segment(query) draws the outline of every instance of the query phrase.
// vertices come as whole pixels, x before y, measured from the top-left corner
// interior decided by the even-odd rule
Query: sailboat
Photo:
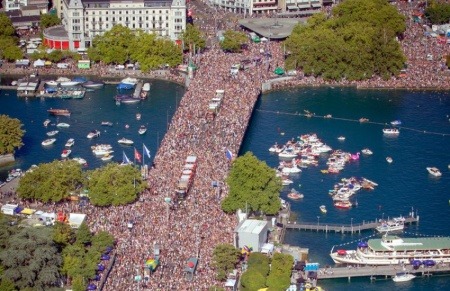
[[[127,165],[132,164],[132,163],[128,157],[126,155],[124,151],[123,154],[123,159],[121,165]]]

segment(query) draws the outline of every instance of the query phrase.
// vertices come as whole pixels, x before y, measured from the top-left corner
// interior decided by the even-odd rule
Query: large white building
[[[154,33],[160,36],[169,38],[173,40],[177,40],[182,32],[186,27],[186,0],[67,0],[63,0],[61,7],[62,22],[62,26],[50,28],[44,31],[45,45],[58,49],[83,50],[90,46],[93,39],[96,35],[100,35],[109,30],[114,26],[119,24],[134,30],[142,30],[148,33]]]

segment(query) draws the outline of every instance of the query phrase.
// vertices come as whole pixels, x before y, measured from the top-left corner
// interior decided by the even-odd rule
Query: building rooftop
[[[248,219],[244,221],[237,227],[236,231],[240,233],[246,233],[257,234],[261,233],[268,223],[267,221]]]
[[[299,23],[304,23],[306,20],[299,19],[277,18],[260,18],[252,19],[240,19],[239,24],[244,27],[260,35],[270,39],[284,39],[290,36],[295,25]]]

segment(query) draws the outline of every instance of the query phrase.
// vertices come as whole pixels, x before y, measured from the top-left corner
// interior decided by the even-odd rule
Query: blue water
[[[260,159],[266,161],[269,166],[276,167],[279,161],[277,156],[269,153],[268,148],[276,142],[281,144],[302,134],[317,133],[322,140],[333,148],[355,153],[368,146],[374,153],[371,157],[361,156],[360,161],[349,163],[340,174],[323,174],[319,171],[325,168],[326,156],[320,159],[319,167],[311,167],[294,177],[294,184],[285,188],[281,196],[285,198],[291,187],[301,191],[306,197],[300,201],[291,201],[292,210],[298,215],[297,221],[317,223],[341,223],[348,224],[408,214],[413,207],[420,217],[420,223],[407,229],[408,233],[417,233],[423,235],[450,235],[450,169],[450,121],[450,92],[426,92],[374,90],[358,90],[351,88],[299,88],[262,95],[256,107],[240,153],[251,151]],[[357,240],[375,234],[371,231],[358,234],[343,234],[296,231],[287,231],[285,243],[309,248],[309,260],[323,265],[332,264],[329,253],[333,245],[351,243],[344,247],[354,249]],[[445,286],[450,286],[450,277],[417,279],[413,282],[395,286],[391,279],[370,284],[368,278],[352,280],[350,286],[347,281],[324,281],[320,284],[328,290],[374,290],[381,287],[396,290],[441,290]],[[350,210],[339,210],[333,207],[328,191],[341,177],[362,176],[378,183],[378,187],[373,191],[360,191],[352,198],[358,200],[358,206]],[[400,118],[404,127],[415,130],[402,129],[398,137],[385,137],[382,133],[383,124]],[[308,110],[322,116],[329,114],[336,118],[350,119],[354,121],[319,118],[308,118],[294,114],[303,112]],[[444,175],[440,178],[431,177],[426,170],[429,165],[438,167]],[[357,121],[362,116],[380,124],[362,124]],[[328,214],[322,214],[318,208],[323,204],[327,206]],[[384,159],[390,155],[394,161],[391,165]],[[347,139],[342,142],[336,138],[342,135]],[[427,134],[422,131],[437,132],[442,134]]]
[[[122,151],[132,160],[134,156],[134,147],[142,154],[143,144],[150,150],[153,156],[167,129],[167,125],[170,121],[180,100],[184,93],[184,87],[169,82],[153,80],[151,84],[151,89],[148,99],[136,104],[126,104],[116,105],[113,98],[117,93],[114,85],[108,85],[98,91],[86,92],[84,99],[48,99],[32,98],[26,99],[16,97],[16,90],[1,90],[0,95],[0,114],[6,114],[13,118],[17,118],[24,124],[23,128],[26,132],[23,140],[24,146],[16,152],[16,163],[9,167],[0,168],[0,180],[4,180],[9,169],[14,168],[28,169],[31,165],[60,159],[60,155],[68,138],[75,138],[75,144],[72,148],[71,157],[81,157],[87,160],[90,169],[98,167],[105,163],[92,154],[90,147],[96,144],[105,143],[113,145],[114,161],[122,161]],[[72,113],[70,117],[59,116],[59,117],[50,116],[46,111],[51,108],[68,108]],[[42,147],[41,142],[48,138],[46,133],[52,130],[59,130],[54,145],[47,147]],[[134,146],[122,146],[116,142],[123,137],[134,140]],[[89,140],[86,136],[93,129],[101,130],[100,137]],[[59,122],[70,123],[70,128],[58,128],[54,125]],[[145,125],[148,129],[144,135],[138,135],[139,125]],[[47,118],[51,119],[53,125],[44,128],[43,121]],[[101,121],[109,121],[114,123],[113,127],[101,126]],[[136,120],[136,113],[142,113],[141,121]],[[151,161],[146,157],[145,164]],[[127,123],[129,128],[124,128]]]

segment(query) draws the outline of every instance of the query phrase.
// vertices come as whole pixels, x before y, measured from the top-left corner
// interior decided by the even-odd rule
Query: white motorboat
[[[81,85],[85,88],[92,89],[98,89],[103,87],[104,85],[104,83],[102,82],[88,81],[84,83]]]
[[[281,172],[284,174],[293,174],[298,173],[302,171],[297,165],[292,165],[290,166],[285,166],[281,167]]]
[[[388,135],[399,135],[400,132],[399,129],[395,128],[385,128],[381,131],[383,131],[383,134]]]
[[[394,160],[390,157],[386,157],[386,161],[389,163],[392,163],[393,161]]]
[[[73,87],[81,84],[81,82],[77,81],[65,81],[67,82],[62,82],[58,84],[62,87]]]
[[[136,120],[140,120],[141,119],[141,115],[142,114],[138,113],[136,115]]]
[[[292,150],[284,149],[286,150],[284,150],[278,154],[279,158],[290,158],[288,159],[294,158],[298,156],[298,153]]]
[[[367,155],[372,155],[373,153],[370,149],[366,148],[365,148],[361,150],[362,154]]]
[[[88,162],[84,159],[80,157],[76,157],[72,159],[82,165],[86,165],[87,163]]]
[[[391,121],[390,124],[393,126],[398,126],[402,124],[403,123],[399,120],[393,120],[395,121]]]
[[[44,140],[41,144],[44,146],[48,146],[53,144],[56,140],[55,138],[52,138]]]
[[[411,280],[415,278],[416,276],[412,274],[404,272],[399,272],[401,273],[398,273],[391,279],[395,282],[406,282]]]
[[[100,150],[111,150],[112,148],[113,147],[109,144],[96,144],[98,145],[91,146],[91,150],[93,151]]]
[[[113,126],[113,123],[108,121],[102,121],[101,124],[103,126]]]
[[[142,127],[141,125],[138,131],[139,134],[142,135],[146,133],[147,129],[143,124]]]
[[[101,149],[95,149],[97,150],[93,150],[93,153],[97,156],[102,156],[113,153],[114,152],[113,150]]]
[[[405,224],[404,226],[405,218],[403,217],[397,217],[399,218],[394,218],[390,220],[386,221],[381,221],[380,224],[376,228],[377,231],[381,233],[389,233],[393,232],[402,231],[404,230]]]
[[[283,151],[285,147],[281,145],[278,145],[276,142],[274,145],[269,148],[269,152],[274,153],[279,153]]]
[[[108,154],[107,154],[101,157],[102,162],[103,161],[109,161],[115,156]]]
[[[45,82],[45,85],[49,87],[58,87],[59,83],[56,81],[54,80],[49,81]]]
[[[346,138],[343,136],[339,136],[338,139],[340,141],[345,141]]]
[[[143,88],[142,86],[142,90],[146,92],[150,91],[150,83],[144,83]]]
[[[135,143],[132,140],[124,138],[120,138],[122,139],[118,140],[118,143],[124,145],[132,145]]]
[[[289,185],[293,183],[293,181],[287,178],[282,178],[282,185],[285,186]]]
[[[289,198],[293,200],[298,200],[304,198],[304,195],[303,194],[298,192],[297,190],[293,189],[292,189],[290,193],[286,196]]]
[[[125,84],[129,84],[134,86],[135,85],[138,83],[138,80],[135,78],[128,77],[126,78],[122,80],[121,79],[121,83]]]
[[[43,124],[46,128],[51,122],[51,120],[50,119],[46,119],[43,123]]]
[[[99,137],[100,135],[100,131],[96,130],[92,130],[87,136],[88,139],[93,139],[91,138]]]
[[[322,205],[319,207],[321,212],[323,213],[327,213],[327,210],[325,205]]]
[[[430,174],[436,177],[438,177],[442,176],[442,174],[438,168],[434,167],[428,167],[426,168],[429,173]]]
[[[56,126],[60,128],[66,128],[70,127],[70,124],[66,123],[58,123]]]
[[[72,80],[66,77],[60,77],[55,81],[59,83],[64,82],[68,82]]]
[[[71,150],[69,149],[64,149],[61,154],[61,158],[66,158],[71,154]]]
[[[54,136],[60,132],[57,130],[52,130],[54,131],[47,132],[47,136]]]
[[[69,138],[65,145],[65,147],[71,147],[73,146],[75,141],[74,138],[70,138],[70,140]]]

